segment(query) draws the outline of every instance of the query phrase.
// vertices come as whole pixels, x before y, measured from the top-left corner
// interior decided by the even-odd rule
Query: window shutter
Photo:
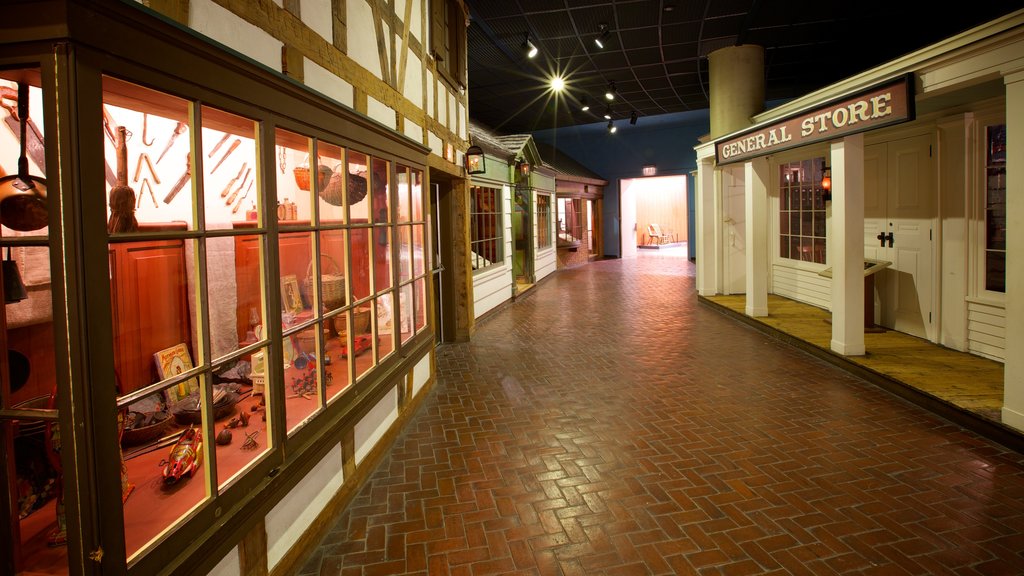
[[[430,42],[430,49],[437,60],[444,60],[445,49],[444,48],[446,39],[445,34],[445,4],[448,0],[430,0],[431,16],[430,29],[431,33]]]

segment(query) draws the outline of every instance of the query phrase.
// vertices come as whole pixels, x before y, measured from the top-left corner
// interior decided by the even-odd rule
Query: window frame
[[[499,266],[504,264],[504,228],[503,224],[504,206],[503,189],[489,186],[470,185],[470,237],[469,256],[474,274]],[[480,209],[479,193],[489,194],[491,210]],[[486,247],[489,243],[493,250],[493,259],[487,258],[476,250],[477,246]],[[484,220],[493,230],[493,234],[489,236],[484,236],[480,224]],[[477,266],[480,261],[486,262],[483,266]]]

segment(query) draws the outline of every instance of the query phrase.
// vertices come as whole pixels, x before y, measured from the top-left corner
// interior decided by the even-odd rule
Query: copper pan
[[[18,100],[18,112],[20,128],[20,152],[17,175],[5,175],[0,178],[0,223],[9,228],[19,231],[33,231],[45,227],[48,223],[46,179],[29,174],[26,152],[28,109],[28,85],[19,81]]]

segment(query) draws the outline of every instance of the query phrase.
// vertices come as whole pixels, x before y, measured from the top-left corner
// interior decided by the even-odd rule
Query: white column
[[[833,271],[831,308],[832,312],[832,331],[831,350],[844,355],[863,355],[865,351],[864,338],[864,277],[863,273],[864,251],[864,134],[857,134],[831,144],[832,210],[832,237],[828,239],[833,249],[829,252],[836,260],[831,263]]]
[[[1002,422],[1024,431],[1024,356],[1020,353],[1024,348],[1024,70],[1004,77],[1006,88],[1007,159],[1006,198],[1007,219],[1006,290],[1005,294],[1006,310],[1006,324],[1004,378],[1004,397],[1002,413]]]
[[[768,263],[767,236],[768,221],[767,208],[768,159],[758,158],[745,163],[744,193],[745,216],[746,292],[745,314],[752,317],[768,317],[767,296]]]
[[[716,232],[718,219],[715,184],[716,178],[712,144],[711,155],[707,156],[707,150],[698,149],[698,174],[696,179],[695,214],[695,222],[696,228],[695,237],[696,247],[691,247],[696,259],[696,287],[700,296],[710,296],[719,293],[717,280],[719,265],[717,258],[718,250],[716,244],[719,236]]]

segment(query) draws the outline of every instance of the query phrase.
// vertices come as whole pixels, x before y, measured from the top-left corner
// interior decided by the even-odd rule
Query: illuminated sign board
[[[736,162],[766,155],[784,150],[912,120],[914,115],[911,74],[902,77],[810,111],[801,113],[772,124],[755,128],[716,143],[716,161],[720,165]]]

